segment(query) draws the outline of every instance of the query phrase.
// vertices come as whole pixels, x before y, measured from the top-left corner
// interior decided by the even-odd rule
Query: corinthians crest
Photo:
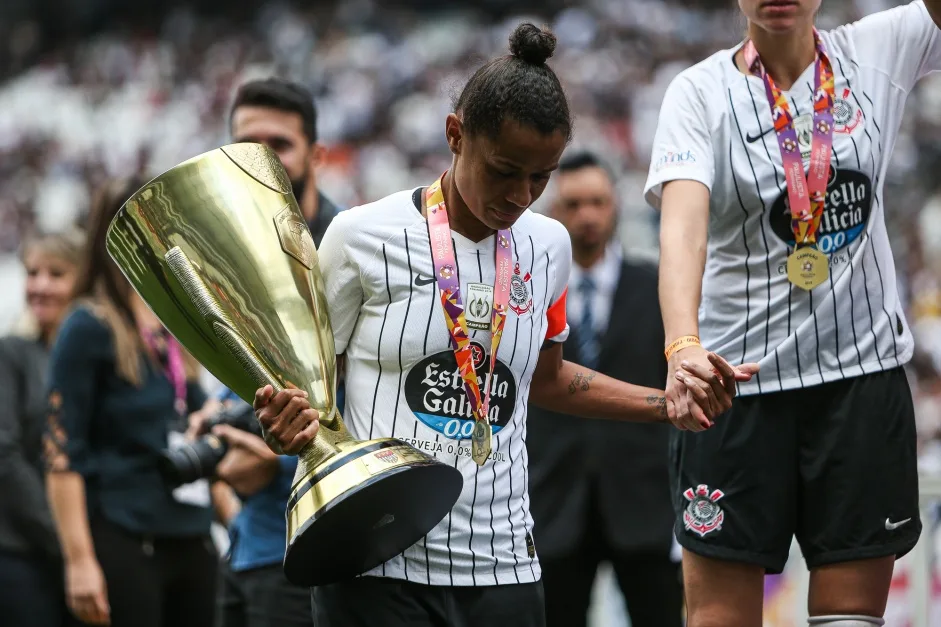
[[[518,316],[528,312],[532,308],[533,300],[528,285],[531,280],[531,276],[528,272],[522,276],[518,262],[515,266],[514,273],[511,278],[509,302],[509,306]]]
[[[695,490],[688,488],[684,493],[684,497],[690,502],[683,514],[684,525],[687,530],[692,531],[702,537],[711,532],[720,530],[724,519],[724,512],[717,503],[725,495],[722,491],[717,489],[710,492],[708,486],[700,484]]]

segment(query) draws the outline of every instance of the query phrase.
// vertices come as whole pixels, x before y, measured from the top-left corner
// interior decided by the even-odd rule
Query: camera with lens
[[[203,422],[198,433],[199,439],[179,447],[163,451],[160,462],[160,468],[165,480],[172,488],[212,476],[218,464],[226,454],[229,445],[223,440],[210,432],[217,425],[227,425],[262,437],[261,429],[255,417],[253,407],[240,400],[233,405],[224,408]]]

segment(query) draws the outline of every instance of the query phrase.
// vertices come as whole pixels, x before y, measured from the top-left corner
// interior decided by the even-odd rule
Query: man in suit
[[[624,423],[581,418],[530,408],[528,443],[534,539],[543,570],[548,626],[580,627],[586,624],[592,586],[600,562],[611,562],[624,596],[633,627],[681,627],[682,605],[679,564],[671,559],[674,516],[670,501],[668,459],[669,425]],[[572,331],[562,350],[567,358],[607,375],[636,384],[660,388],[667,376],[656,267],[624,260],[614,238],[617,221],[615,182],[610,171],[592,154],[567,155],[560,164],[551,214],[566,226],[571,236],[574,262],[569,283],[567,314]]]

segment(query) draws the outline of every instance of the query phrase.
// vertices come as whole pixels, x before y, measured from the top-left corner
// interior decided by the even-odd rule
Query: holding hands
[[[717,354],[705,350],[699,343],[698,338],[689,336],[678,340],[667,348],[668,374],[665,389],[666,410],[670,422],[680,430],[702,431],[712,426],[715,418],[729,409],[736,392],[736,383],[750,381],[753,375],[759,372],[759,364],[749,363],[734,367]]]

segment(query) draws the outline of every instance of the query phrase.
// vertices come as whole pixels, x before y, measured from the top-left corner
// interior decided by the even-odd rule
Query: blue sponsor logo
[[[470,439],[474,426],[473,414],[453,352],[445,351],[427,357],[415,365],[408,373],[405,380],[404,391],[408,406],[422,423],[451,440],[461,440]],[[498,433],[511,419],[516,402],[517,385],[509,368],[498,359],[492,377],[489,417],[493,432]],[[488,380],[489,356],[476,344],[475,348],[475,365],[482,393]]]

